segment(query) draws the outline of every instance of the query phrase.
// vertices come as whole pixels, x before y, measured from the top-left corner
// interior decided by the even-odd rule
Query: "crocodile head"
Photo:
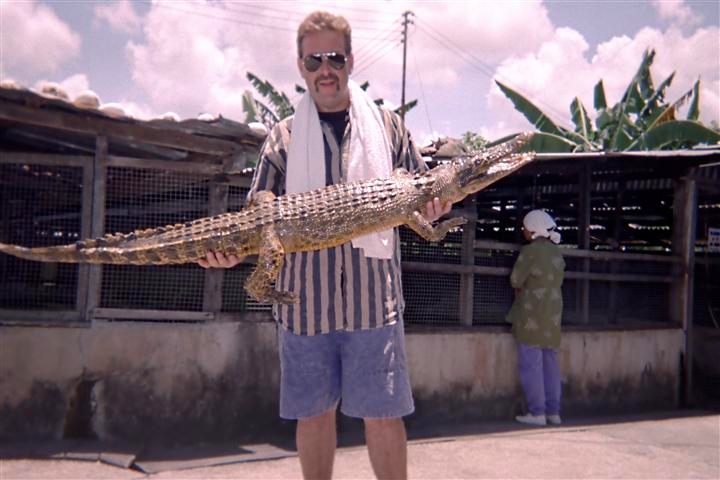
[[[476,192],[515,171],[535,158],[535,152],[518,153],[518,150],[527,144],[534,134],[530,132],[520,134],[506,142],[482,151],[474,156],[460,158],[456,162],[457,183],[463,194],[468,195]]]

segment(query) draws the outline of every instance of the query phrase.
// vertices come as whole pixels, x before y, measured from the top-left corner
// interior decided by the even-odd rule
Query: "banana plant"
[[[675,76],[674,71],[655,88],[650,69],[655,56],[655,50],[646,50],[638,69],[619,102],[608,108],[603,82],[599,80],[594,89],[594,107],[597,113],[594,125],[582,103],[577,96],[569,106],[574,129],[569,129],[558,125],[529,100],[509,87],[496,80],[497,85],[518,111],[535,126],[539,133],[528,148],[543,152],[627,151],[688,148],[698,144],[715,144],[720,142],[720,134],[716,129],[708,128],[699,121],[700,80],[696,81],[693,87],[674,102],[668,104],[665,100],[666,91]],[[677,120],[677,110],[690,101],[686,120]],[[515,136],[511,135],[488,144],[492,146]]]
[[[269,81],[261,79],[251,72],[247,72],[246,76],[258,93],[267,100],[268,103],[264,103],[255,99],[250,91],[246,91],[243,96],[243,109],[246,115],[245,122],[248,123],[254,121],[264,123],[269,129],[280,120],[294,113],[294,108],[288,96],[283,92],[279,92]],[[296,85],[295,89],[299,92],[300,87]]]
[[[251,92],[244,91],[242,103],[245,116],[245,123],[256,122],[260,122],[266,125],[270,130],[277,122],[286,117],[294,114],[294,107],[288,96],[284,92],[280,92],[268,81],[261,79],[251,72],[247,72],[246,76],[260,95],[266,99],[268,103],[264,103],[254,98]],[[417,100],[411,100],[405,104],[405,111],[406,113],[417,105]],[[306,89],[296,84],[294,88],[296,93],[300,94],[304,94]],[[375,104],[382,106],[384,103],[384,99],[374,99]],[[359,86],[366,91],[370,83],[366,81]],[[399,114],[403,107],[394,108],[395,113]]]

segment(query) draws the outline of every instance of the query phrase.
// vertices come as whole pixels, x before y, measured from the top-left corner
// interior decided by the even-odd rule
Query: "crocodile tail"
[[[94,259],[92,255],[88,255],[88,250],[79,250],[75,244],[59,246],[34,248],[30,248],[14,245],[4,244],[0,243],[0,252],[6,253],[21,258],[29,260],[47,262],[74,263],[101,263],[100,259]]]

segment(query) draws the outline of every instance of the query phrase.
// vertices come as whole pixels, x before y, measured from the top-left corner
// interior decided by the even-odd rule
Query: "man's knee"
[[[390,418],[363,418],[366,429],[377,430],[384,430],[400,428],[404,427],[404,423],[402,417],[394,417]]]
[[[336,406],[326,411],[315,416],[299,418],[297,422],[305,427],[311,428],[315,428],[322,427],[334,423],[336,412]]]

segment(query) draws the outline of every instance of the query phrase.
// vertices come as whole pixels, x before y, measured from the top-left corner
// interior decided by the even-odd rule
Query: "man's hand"
[[[451,211],[452,205],[450,202],[447,202],[442,206],[439,198],[435,197],[432,201],[427,202],[426,207],[426,211],[424,215],[425,219],[429,221],[429,222],[433,222],[449,212]]]
[[[206,257],[197,261],[200,266],[204,268],[231,268],[242,262],[244,257],[239,257],[235,255],[225,255],[221,252],[211,252],[213,251],[207,253]]]

